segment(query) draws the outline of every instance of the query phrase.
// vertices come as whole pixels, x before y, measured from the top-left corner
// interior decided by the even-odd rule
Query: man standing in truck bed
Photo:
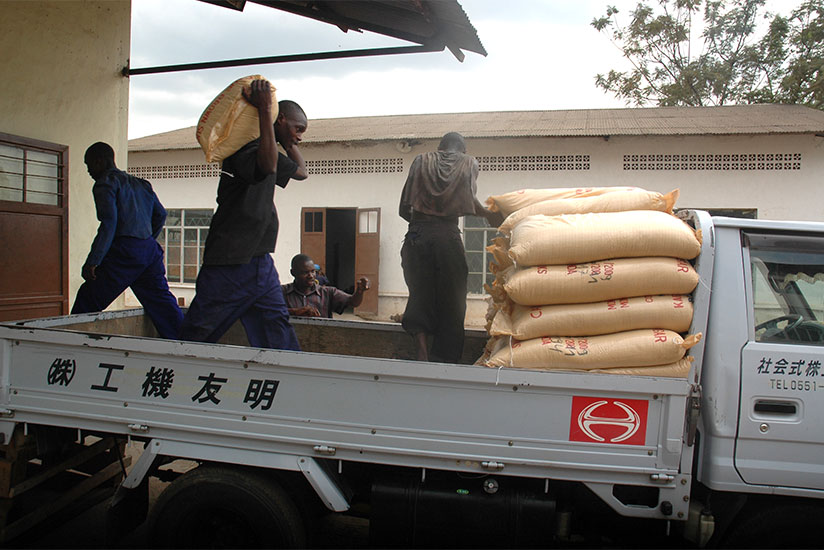
[[[290,179],[305,180],[308,174],[298,145],[308,125],[306,116],[299,104],[289,101],[280,101],[277,120],[272,121],[270,83],[265,80],[254,80],[251,85],[251,92],[243,96],[258,109],[260,136],[223,161],[217,197],[218,208],[212,220],[205,245],[203,264],[197,278],[195,297],[183,322],[180,339],[215,343],[240,318],[252,347],[300,350],[282,293],[278,274],[271,257],[277,240],[278,220],[274,204],[275,184],[284,188]],[[283,146],[286,155],[278,153],[277,142]]]
[[[71,314],[103,311],[128,287],[132,289],[161,337],[172,339],[177,337],[183,315],[178,307],[176,299],[169,289],[163,259],[163,250],[156,240],[165,222],[166,212],[148,181],[138,178],[118,169],[114,161],[114,151],[108,143],[96,142],[86,150],[84,158],[89,174],[95,181],[93,192],[96,210],[100,225],[82,270],[83,283],[77,292]]]
[[[402,321],[403,328],[413,336],[418,360],[427,361],[431,359],[454,363],[459,361],[463,350],[468,268],[458,222],[459,216],[474,215],[485,217],[492,226],[499,226],[502,216],[483,207],[476,197],[479,166],[476,159],[466,154],[466,146],[463,136],[453,131],[443,136],[437,151],[418,155],[412,163],[400,200],[399,215],[410,223],[401,251],[404,277],[409,290],[409,296]],[[427,341],[431,334],[433,340],[430,353]]]

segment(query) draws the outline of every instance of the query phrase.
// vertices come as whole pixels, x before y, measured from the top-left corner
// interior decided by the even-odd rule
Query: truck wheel
[[[727,548],[824,548],[824,510],[821,506],[797,504],[775,505],[768,502],[762,502],[757,510],[753,507],[745,507],[722,541],[719,546]]]
[[[167,548],[300,548],[306,546],[306,533],[297,506],[276,482],[260,472],[244,468],[219,465],[208,465],[192,470],[174,481],[162,492],[153,507],[149,517],[148,530],[149,543],[154,547]]]

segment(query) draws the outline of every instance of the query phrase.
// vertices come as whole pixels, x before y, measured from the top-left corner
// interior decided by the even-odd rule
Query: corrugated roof
[[[431,0],[424,2],[420,0],[339,0],[329,1],[307,0],[249,0],[257,4],[307,17],[335,25],[345,32],[352,30],[359,32],[365,30],[440,49],[449,48],[460,60],[463,54],[459,50],[471,51],[486,56],[486,52],[465,12],[457,0]],[[242,11],[247,0],[200,0],[204,2]]]
[[[318,119],[310,119],[304,143],[327,143],[439,138],[449,131],[456,131],[468,138],[545,137],[584,137],[664,135],[812,134],[824,134],[824,111],[796,105],[765,104],[712,107],[677,107],[544,111],[516,111],[384,116]],[[129,140],[129,151],[149,151],[199,148],[193,126],[173,131]]]

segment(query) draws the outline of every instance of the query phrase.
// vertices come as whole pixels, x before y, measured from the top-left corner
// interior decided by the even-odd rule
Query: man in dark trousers
[[[297,316],[333,318],[332,312],[342,314],[348,307],[357,307],[362,303],[363,293],[369,289],[369,280],[363,276],[356,282],[354,294],[349,294],[334,287],[320,284],[317,278],[317,266],[309,256],[304,254],[298,254],[291,260],[291,272],[295,281],[282,286],[283,292],[290,315]]]
[[[412,163],[400,200],[399,213],[409,224],[401,252],[403,273],[410,294],[402,320],[403,328],[414,337],[417,360],[458,363],[463,351],[468,269],[458,221],[461,216],[476,215],[485,217],[496,228],[502,221],[502,216],[483,207],[476,197],[479,166],[476,159],[466,154],[464,137],[454,131],[443,136],[437,151],[418,155]],[[428,350],[428,339],[432,336],[432,349]]]
[[[223,161],[217,196],[218,207],[212,219],[205,245],[203,264],[197,278],[195,296],[185,317],[181,331],[181,339],[214,343],[240,318],[252,347],[300,350],[294,330],[291,325],[278,274],[271,256],[274,251],[278,232],[278,218],[274,203],[275,186],[285,187],[290,179],[303,180],[308,176],[304,160],[298,146],[308,125],[305,113],[296,102],[281,100],[276,121],[272,121],[270,83],[265,80],[252,81],[250,93],[243,92],[247,100],[259,110],[260,136]],[[281,144],[287,155],[278,152],[277,143]]]
[[[110,305],[126,288],[130,286],[162,338],[177,338],[183,315],[168,287],[162,249],[156,239],[163,227],[166,217],[166,212],[148,181],[133,176],[118,169],[114,161],[114,152],[111,146],[98,141],[86,150],[84,160],[95,183],[92,190],[99,224],[98,231],[82,269],[83,283],[77,293],[71,314],[101,311]]]

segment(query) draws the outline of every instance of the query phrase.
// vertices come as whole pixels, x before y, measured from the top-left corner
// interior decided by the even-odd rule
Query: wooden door
[[[301,213],[302,226],[301,231],[301,241],[300,248],[302,253],[311,257],[315,263],[319,264],[322,271],[326,270],[326,208],[302,208]],[[283,283],[284,275],[280,275]],[[291,280],[290,276],[287,280],[287,282]]]
[[[362,277],[368,278],[370,282],[370,289],[364,294],[364,298],[360,307],[356,308],[356,313],[378,314],[379,266],[380,224],[380,208],[366,208],[357,210],[356,245],[355,277],[356,281]]]
[[[68,147],[0,133],[0,250],[0,320],[7,321],[68,314],[68,199],[67,195]],[[91,194],[91,180],[88,189]]]

